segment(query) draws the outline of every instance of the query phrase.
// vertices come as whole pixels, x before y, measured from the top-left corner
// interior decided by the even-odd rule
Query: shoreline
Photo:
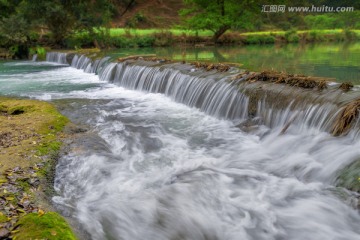
[[[64,217],[55,211],[51,203],[51,196],[54,192],[53,185],[54,170],[64,137],[63,128],[69,124],[69,120],[58,112],[52,104],[36,100],[0,97],[0,164],[0,200],[3,206],[0,210],[0,238],[35,239],[77,239]]]
[[[212,37],[207,35],[198,35],[182,33],[183,34],[173,34],[170,29],[161,30],[147,33],[138,33],[139,29],[129,29],[123,34],[111,34],[106,35],[96,34],[91,36],[87,33],[77,34],[73,34],[64,40],[62,46],[57,46],[45,40],[38,40],[33,42],[31,46],[26,46],[28,53],[23,52],[24,48],[18,52],[2,47],[0,50],[0,60],[14,59],[18,59],[18,56],[28,56],[28,58],[35,54],[45,57],[46,49],[57,49],[75,51],[88,48],[109,49],[127,49],[157,47],[171,47],[176,46],[200,48],[210,46],[237,46],[260,45],[276,45],[299,44],[304,45],[318,43],[345,42],[356,42],[360,41],[360,30],[353,29],[349,30],[336,29],[334,30],[311,30],[295,31],[297,30],[281,31],[247,32],[248,33],[232,32],[228,32],[221,36],[216,43],[212,41]]]

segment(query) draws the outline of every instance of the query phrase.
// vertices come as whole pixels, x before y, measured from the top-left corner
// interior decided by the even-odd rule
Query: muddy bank
[[[56,213],[49,202],[53,187],[52,183],[53,179],[53,171],[63,138],[65,137],[62,131],[64,127],[68,122],[67,118],[58,113],[54,106],[48,103],[32,100],[6,98],[0,97],[0,209],[0,239],[77,239],[65,219],[60,214]]]

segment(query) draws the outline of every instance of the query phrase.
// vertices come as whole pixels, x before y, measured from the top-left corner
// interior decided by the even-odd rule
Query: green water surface
[[[180,61],[196,61],[227,62],[238,63],[242,68],[254,71],[272,70],[283,71],[289,73],[300,74],[323,77],[334,78],[339,82],[343,82],[350,81],[358,85],[360,84],[360,42],[355,43],[331,43],[309,44],[304,45],[296,44],[290,44],[281,46],[273,45],[259,45],[216,47],[200,47],[196,48],[192,47],[154,48],[124,49],[113,50],[107,53],[114,57],[142,54],[155,54],[160,57],[165,57]]]

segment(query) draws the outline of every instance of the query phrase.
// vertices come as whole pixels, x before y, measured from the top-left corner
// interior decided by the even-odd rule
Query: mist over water
[[[76,219],[92,239],[267,239],[281,240],[296,239],[360,239],[360,216],[355,207],[358,203],[358,196],[354,193],[335,186],[339,170],[360,157],[360,142],[354,137],[335,137],[315,126],[294,124],[282,135],[283,126],[274,124],[270,127],[260,124],[248,131],[234,126],[248,116],[238,113],[238,118],[230,120],[222,119],[209,109],[213,116],[206,114],[206,108],[200,109],[175,102],[180,99],[161,94],[130,90],[99,80],[97,76],[67,66],[41,63],[27,62],[18,72],[10,73],[3,70],[0,74],[0,95],[9,94],[53,101],[69,119],[90,129],[82,139],[73,142],[68,153],[60,158],[56,171],[54,203],[63,213]],[[19,63],[10,63],[4,69],[13,69]]]

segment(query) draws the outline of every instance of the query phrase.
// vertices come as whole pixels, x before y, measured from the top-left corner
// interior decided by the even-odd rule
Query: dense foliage
[[[114,11],[114,6],[110,0],[94,0],[90,1],[74,0],[0,0],[0,45],[6,47],[15,46],[18,48],[25,48],[30,45],[34,40],[48,44],[54,44],[61,47],[64,43],[64,39],[75,32],[82,31],[93,33],[95,29],[107,25],[110,21]]]
[[[258,11],[257,4],[252,0],[245,0],[241,1],[237,0],[184,0],[187,7],[180,11],[181,16],[191,16],[185,20],[186,27],[188,28],[201,30],[204,29],[210,30],[214,32],[214,41],[217,41],[220,36],[228,30],[232,28],[239,29],[244,29],[249,28],[251,21],[254,17],[254,12]]]
[[[133,36],[126,34],[119,36],[111,36],[109,26],[118,22],[127,11],[134,11],[135,22],[144,22],[148,18],[137,7],[145,5],[147,0],[91,0],[87,1],[81,0],[0,0],[0,48],[4,48],[9,50],[19,58],[28,57],[30,47],[42,46],[75,48],[80,47],[97,47],[158,46],[166,46],[177,40],[188,42],[202,41],[201,31],[212,31],[212,41],[226,43],[244,42],[249,43],[272,43],[276,41],[297,42],[303,38],[295,30],[303,30],[346,29],[345,36],[340,35],[335,39],[355,39],[355,34],[348,30],[355,29],[360,29],[360,1],[342,0],[344,1],[326,0],[264,0],[260,1],[250,0],[177,0],[184,3],[177,9],[182,8],[179,12],[181,23],[173,27],[188,30],[193,30],[200,35],[192,36],[176,37],[168,31],[161,31],[145,37]],[[353,7],[355,11],[334,13],[320,13],[292,12],[288,11],[280,12],[263,11],[265,6],[282,5],[288,7],[330,6],[337,7]],[[229,30],[240,32],[265,31],[270,32],[281,30],[287,31],[284,37],[272,36],[248,36],[244,39],[240,39],[234,35],[226,38],[221,36]],[[309,41],[320,39],[316,31],[305,38]],[[162,4],[172,6],[169,2],[162,2]]]
[[[360,29],[360,2],[350,1],[316,0],[318,1],[308,0],[265,0],[261,1],[247,0],[184,0],[185,8],[180,11],[180,15],[184,18],[184,28],[198,30],[210,30],[214,32],[214,39],[215,41],[228,30],[253,31],[304,29]],[[313,6],[318,7],[327,6],[335,8],[338,7],[353,7],[354,11],[330,13],[318,12],[290,12],[287,7],[311,7]],[[285,7],[284,11],[269,11],[270,6],[278,6],[281,5]]]

